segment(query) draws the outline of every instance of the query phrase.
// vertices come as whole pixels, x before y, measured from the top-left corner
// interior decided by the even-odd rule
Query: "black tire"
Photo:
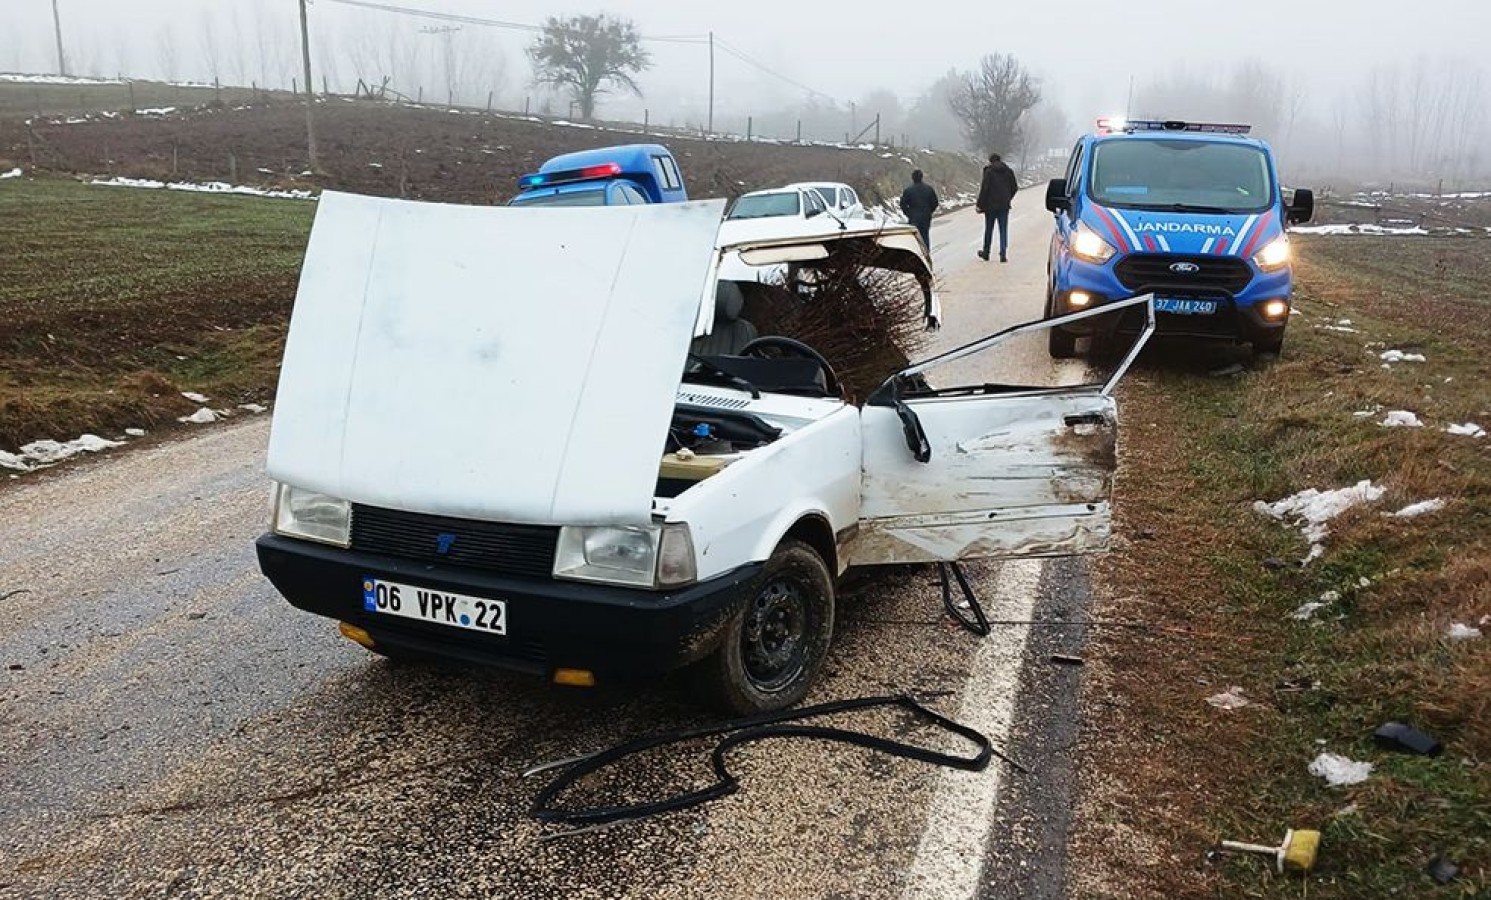
[[[833,631],[835,602],[833,580],[827,565],[815,550],[800,541],[789,539],[782,542],[766,562],[761,573],[745,588],[746,600],[728,625],[721,646],[700,664],[701,683],[712,702],[732,714],[744,716],[785,709],[803,700],[826,659]]]
[[[1048,330],[1049,346],[1049,355],[1054,359],[1066,359],[1073,358],[1078,355],[1076,348],[1077,336],[1058,328],[1052,328]]]
[[[1285,332],[1281,330],[1273,336],[1264,339],[1254,340],[1251,343],[1254,355],[1268,354],[1277,355],[1281,352]]]

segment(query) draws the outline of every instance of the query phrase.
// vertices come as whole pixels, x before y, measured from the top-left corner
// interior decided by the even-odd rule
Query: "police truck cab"
[[[1050,182],[1045,203],[1056,219],[1049,255],[1046,318],[1051,319],[1141,294],[1156,294],[1157,336],[1250,343],[1255,352],[1279,352],[1291,309],[1292,273],[1287,224],[1308,221],[1314,212],[1312,191],[1297,188],[1287,204],[1271,150],[1264,141],[1247,137],[1249,126],[1176,121],[1099,119],[1097,131],[1077,141],[1065,177]],[[1048,332],[1051,357],[1075,357],[1078,338],[1137,333],[1144,323],[1130,311],[1127,315],[1100,317]]]
[[[618,206],[687,201],[688,197],[676,159],[666,147],[654,144],[636,144],[599,148],[560,155],[547,160],[536,173],[525,175],[519,180],[519,193],[508,203],[512,206]]]

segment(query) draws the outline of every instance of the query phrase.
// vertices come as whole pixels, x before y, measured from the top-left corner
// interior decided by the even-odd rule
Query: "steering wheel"
[[[753,339],[738,351],[738,355],[763,359],[769,358],[760,351],[774,349],[786,355],[809,359],[818,365],[824,376],[824,389],[828,395],[837,397],[842,396],[842,391],[835,372],[827,360],[817,351],[803,342],[784,336],[768,335]]]

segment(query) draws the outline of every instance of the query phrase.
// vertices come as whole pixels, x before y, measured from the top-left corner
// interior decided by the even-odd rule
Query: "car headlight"
[[[1071,246],[1072,252],[1081,259],[1096,263],[1104,263],[1114,255],[1116,250],[1100,236],[1085,225],[1079,224],[1073,235]]]
[[[1291,256],[1291,250],[1288,238],[1283,234],[1264,246],[1254,257],[1254,261],[1260,269],[1267,271],[1282,268],[1289,263]]]
[[[553,575],[558,578],[651,588],[674,587],[695,582],[697,575],[691,535],[685,523],[672,523],[661,525],[635,526],[565,526],[560,530]]]
[[[350,547],[351,505],[348,501],[284,484],[279,484],[275,493],[272,526],[274,532],[279,535],[329,544],[345,548]]]

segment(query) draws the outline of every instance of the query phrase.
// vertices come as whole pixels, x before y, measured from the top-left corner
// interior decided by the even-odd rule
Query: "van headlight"
[[[660,525],[634,526],[565,526],[560,531],[553,573],[556,578],[651,588],[675,587],[693,583],[697,574],[691,535],[687,525],[680,522]]]
[[[275,533],[283,536],[319,542],[345,548],[350,546],[351,505],[349,501],[279,483],[274,497],[272,528]]]
[[[1093,263],[1104,263],[1117,252],[1111,245],[1085,224],[1079,224],[1073,234],[1071,245],[1072,252],[1080,258]]]
[[[1254,257],[1254,261],[1261,270],[1270,271],[1282,268],[1289,263],[1291,256],[1290,243],[1286,235],[1280,235],[1262,248]]]

